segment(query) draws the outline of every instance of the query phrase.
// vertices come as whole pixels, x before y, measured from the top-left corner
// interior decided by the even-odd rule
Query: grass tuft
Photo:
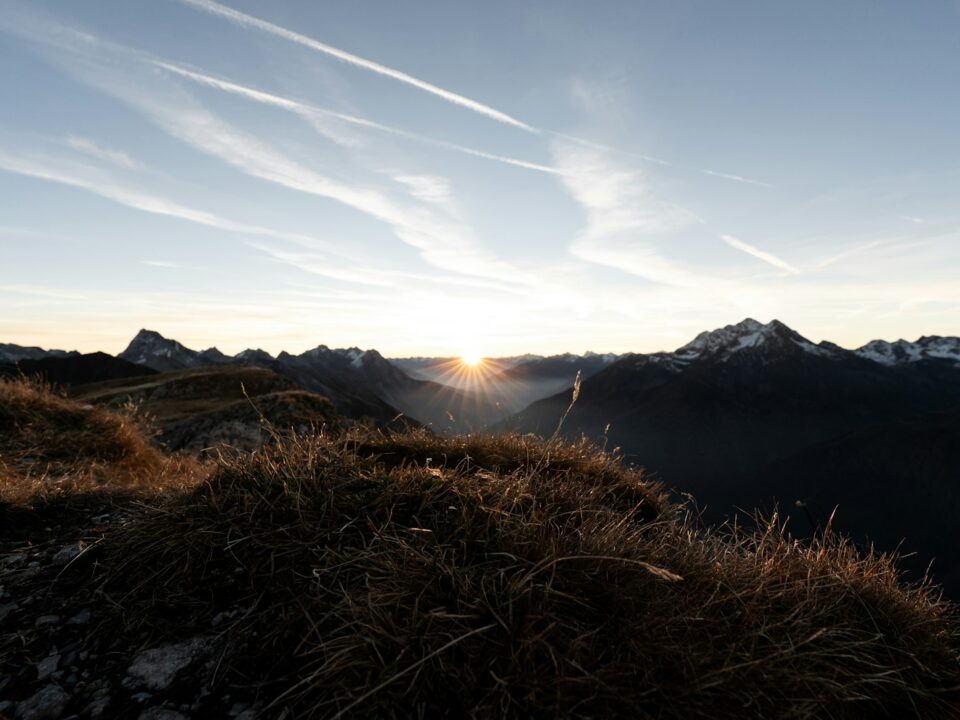
[[[105,409],[75,402],[54,391],[50,386],[27,378],[0,379],[0,503],[19,504],[46,501],[57,495],[99,491],[135,492],[156,495],[185,485],[196,480],[200,473],[200,465],[190,458],[165,456],[153,447],[136,416],[111,412]]]

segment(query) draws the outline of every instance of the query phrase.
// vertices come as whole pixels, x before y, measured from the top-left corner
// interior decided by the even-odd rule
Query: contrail
[[[729,235],[721,235],[721,238],[729,245],[734,248],[751,255],[773,266],[786,271],[792,274],[800,274],[800,270],[787,262],[769,252],[764,251],[738,239]]]
[[[237,24],[258,29],[333,57],[339,60],[407,84],[500,122],[517,127],[532,133],[539,133],[537,129],[509,115],[474,100],[444,89],[400,71],[322,43],[312,38],[225,6],[211,0],[178,0],[182,3],[229,20]]]
[[[761,181],[751,179],[743,176],[719,172],[706,169],[701,169],[700,172],[710,176],[728,179],[740,182],[768,188],[774,188],[772,184]]]
[[[156,66],[187,79],[264,104],[275,106],[302,115],[318,114],[335,118],[343,122],[401,137],[420,143],[445,149],[514,166],[560,176],[564,172],[552,167],[486,152],[444,141],[438,140],[366,119],[307,104],[293,99],[276,95],[161,61],[153,61]]]

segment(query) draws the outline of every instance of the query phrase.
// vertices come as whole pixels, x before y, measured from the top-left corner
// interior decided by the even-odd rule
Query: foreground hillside
[[[832,534],[799,545],[774,522],[755,533],[704,530],[642,475],[584,444],[547,443],[530,437],[441,439],[424,433],[281,436],[257,454],[230,453],[209,464],[158,455],[122,416],[67,401],[21,383],[0,383],[0,455],[3,459],[0,558],[0,712],[17,717],[373,717],[950,718],[960,699],[960,626],[954,606],[939,600],[934,587],[901,584],[890,558],[860,554]],[[67,446],[60,439],[65,427],[77,437]],[[99,467],[96,480],[83,472],[92,463]]]

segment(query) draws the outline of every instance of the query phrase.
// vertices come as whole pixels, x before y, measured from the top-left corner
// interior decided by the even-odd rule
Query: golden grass
[[[142,502],[124,523],[102,529],[102,539],[59,577],[51,591],[66,608],[78,594],[93,592],[101,599],[103,654],[125,668],[135,650],[165,641],[213,636],[217,661],[213,686],[257,692],[265,717],[625,717],[662,720],[758,718],[955,718],[960,696],[960,624],[955,606],[940,599],[934,586],[901,582],[893,557],[861,552],[829,532],[807,543],[794,541],[774,517],[756,530],[701,528],[684,507],[670,505],[660,486],[588,444],[545,441],[530,436],[437,438],[423,431],[389,435],[366,432],[280,436],[262,452],[222,454],[204,479],[200,466],[158,454],[129,418],[71,402],[29,382],[0,383],[0,458],[6,465],[2,498],[16,497],[30,513],[30,499],[58,493],[135,492]],[[24,639],[13,633],[2,641],[18,648]]]
[[[0,502],[21,504],[63,493],[78,493],[92,491],[116,491],[158,494],[195,483],[203,473],[201,465],[191,458],[166,456],[151,446],[144,428],[134,415],[116,413],[70,400],[45,385],[26,379],[0,380]]]
[[[442,439],[417,433],[387,437],[295,438],[254,456],[225,459],[207,483],[124,529],[104,544],[103,590],[119,609],[129,637],[152,632],[150,608],[162,604],[166,619],[184,637],[209,629],[213,615],[234,606],[244,611],[223,629],[222,681],[258,686],[272,717],[289,708],[298,717],[369,716],[727,718],[945,718],[960,696],[960,635],[955,610],[926,585],[903,585],[890,557],[859,553],[848,543],[829,534],[805,545],[792,540],[774,519],[757,532],[701,530],[683,509],[668,505],[658,487],[588,446],[547,443],[530,437]]]

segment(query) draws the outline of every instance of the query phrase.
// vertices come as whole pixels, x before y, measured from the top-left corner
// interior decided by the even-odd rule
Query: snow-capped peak
[[[854,351],[859,356],[887,366],[891,366],[931,359],[950,360],[960,365],[960,337],[923,336],[915,342],[911,342],[901,339],[894,342],[889,342],[882,340],[874,340]]]
[[[811,354],[824,356],[832,354],[830,349],[815,345],[776,319],[764,324],[751,318],[747,318],[739,323],[711,331],[702,332],[692,341],[678,349],[674,355],[676,359],[683,361],[691,361],[708,357],[717,357],[724,361],[741,350],[764,347],[765,351],[777,347],[796,347]]]

